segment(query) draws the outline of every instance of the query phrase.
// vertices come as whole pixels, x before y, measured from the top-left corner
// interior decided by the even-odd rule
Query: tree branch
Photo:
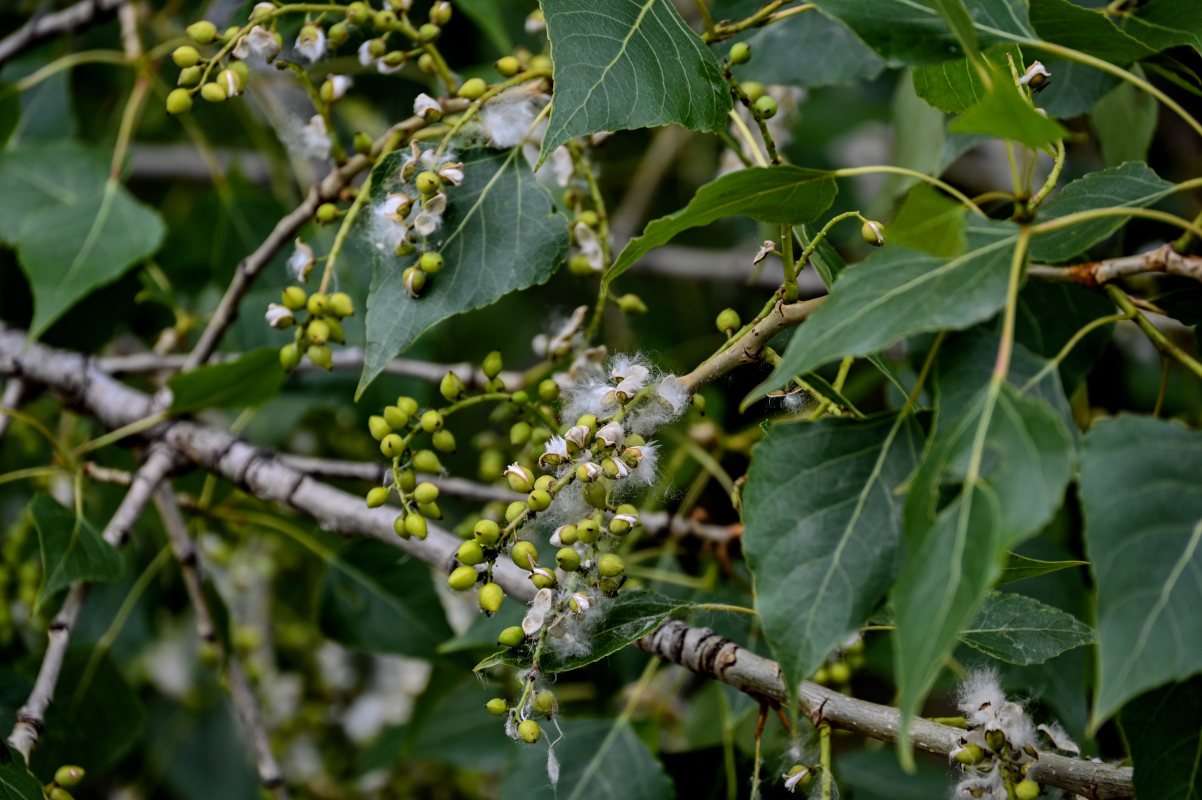
[[[25,395],[26,387],[24,381],[17,377],[12,377],[6,382],[3,395],[0,399],[0,407],[8,409],[18,409]],[[4,437],[11,422],[11,417],[6,414],[0,414],[0,440]]]
[[[49,626],[47,648],[30,696],[17,713],[17,722],[8,738],[9,743],[22,754],[27,763],[45,727],[45,714],[52,700],[72,633],[80,615],[90,587],[88,583],[76,583],[70,589],[60,609]],[[119,548],[127,541],[130,530],[145,508],[155,487],[173,464],[173,459],[169,450],[156,446],[151,449],[146,461],[137,474],[124,498],[103,532],[103,537],[110,545]]]
[[[188,596],[196,617],[197,633],[202,640],[221,652],[222,646],[211,610],[205,597],[196,548],[169,483],[164,481],[154,494],[154,501],[179,567]],[[227,678],[232,700],[239,719],[255,753],[257,770],[261,784],[279,800],[288,800],[290,795],[285,785],[280,767],[272,751],[257,699],[236,653],[221,653],[227,660]]]
[[[1047,282],[1071,283],[1093,289],[1099,289],[1108,282],[1138,274],[1156,272],[1179,275],[1202,282],[1202,257],[1181,255],[1169,243],[1155,250],[1141,254],[1068,266],[1054,266],[1042,264],[1032,264],[1028,266],[1028,277]]]
[[[314,519],[326,529],[347,536],[371,536],[447,572],[452,568],[461,539],[431,524],[427,540],[400,540],[392,530],[396,509],[366,507],[361,497],[330,487],[289,466],[282,457],[249,444],[230,433],[183,420],[162,425],[161,440],[181,454],[260,499],[285,505]],[[23,375],[28,380],[44,383],[68,395],[112,428],[142,417],[151,404],[151,398],[101,372],[87,358],[36,344],[26,346],[24,332],[0,328],[0,373]],[[783,705],[791,701],[777,664],[709,631],[671,619],[637,643],[645,650],[668,661],[729,684],[749,694]],[[875,739],[894,740],[899,722],[898,709],[848,698],[811,682],[804,682],[800,694],[801,712]],[[1043,753],[1028,772],[1032,779],[1100,800],[1132,796],[1132,770]],[[921,720],[914,723],[913,740],[919,748],[945,756],[955,747],[962,730]],[[513,599],[529,602],[535,591],[524,571],[505,560],[498,561],[492,576]],[[765,324],[786,314],[774,312]]]
[[[0,41],[0,67],[24,50],[45,39],[73,31],[98,21],[121,5],[126,0],[81,0],[83,1],[60,11],[34,16],[23,25]]]

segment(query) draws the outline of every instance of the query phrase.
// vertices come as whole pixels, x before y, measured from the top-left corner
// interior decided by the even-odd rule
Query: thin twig
[[[198,637],[221,652],[222,646],[213,615],[205,597],[198,553],[169,483],[164,481],[154,494],[154,501],[179,567],[186,591],[195,614]],[[227,677],[232,700],[240,721],[255,753],[257,770],[261,784],[279,800],[288,800],[290,795],[285,785],[279,764],[272,751],[259,704],[236,653],[223,654],[227,659]]]
[[[19,407],[25,395],[26,385],[20,377],[12,377],[6,383],[3,394],[0,398],[0,408],[15,409]],[[0,440],[2,440],[11,422],[11,417],[6,414],[0,414]]]
[[[84,0],[63,10],[42,15],[36,15],[19,28],[0,41],[0,65],[4,64],[24,50],[43,40],[74,31],[99,21],[122,4],[126,0]]]
[[[50,624],[48,632],[48,644],[33,689],[25,703],[18,711],[16,724],[8,738],[9,743],[23,755],[27,762],[45,728],[45,714],[52,700],[73,630],[81,612],[90,587],[88,583],[76,583],[70,588],[62,606]],[[138,472],[123,500],[103,531],[103,539],[114,547],[120,548],[127,541],[130,530],[141,515],[154,489],[171,467],[174,460],[170,451],[164,447],[152,447],[146,461]]]

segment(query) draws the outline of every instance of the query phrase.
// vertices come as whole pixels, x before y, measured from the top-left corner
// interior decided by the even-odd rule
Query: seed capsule
[[[497,612],[501,606],[504,598],[504,591],[499,584],[489,582],[483,585],[480,589],[478,595],[478,603],[480,607],[486,614],[491,615]]]
[[[533,744],[537,742],[541,735],[541,730],[537,722],[528,719],[521,722],[518,727],[518,736],[525,742],[529,744]]]

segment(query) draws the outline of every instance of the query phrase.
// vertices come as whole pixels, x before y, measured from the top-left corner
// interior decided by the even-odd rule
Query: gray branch
[[[198,637],[220,652],[221,642],[211,610],[205,597],[196,546],[188,531],[173,492],[168,483],[164,481],[154,494],[154,501],[182,575],[188,597],[195,613]],[[289,800],[290,795],[285,785],[280,767],[272,751],[257,699],[236,653],[223,653],[227,660],[227,677],[232,700],[238,717],[255,753],[257,770],[261,784],[279,800]]]
[[[384,542],[444,571],[452,569],[460,538],[432,525],[427,540],[399,539],[392,528],[396,512],[385,507],[368,509],[361,498],[329,486],[294,468],[276,454],[251,445],[228,432],[181,420],[162,424],[154,433],[180,454],[262,500],[279,503],[312,518],[328,530],[350,537],[368,536]],[[55,389],[112,428],[144,417],[153,402],[150,397],[111,378],[83,356],[35,344],[27,346],[24,332],[0,328],[0,374],[17,374]],[[785,705],[791,701],[777,664],[711,632],[672,619],[637,643],[645,650],[668,661],[729,684],[766,702]],[[799,709],[812,719],[823,719],[839,727],[889,742],[896,738],[899,716],[897,709],[848,698],[811,682],[802,684]],[[1100,800],[1133,796],[1132,770],[1042,753],[1029,772],[1031,779]],[[920,748],[946,757],[962,733],[959,729],[922,720],[916,721],[912,741]],[[524,572],[508,561],[498,561],[493,576],[511,598],[528,603],[535,591]]]
[[[34,16],[19,28],[0,41],[0,65],[4,64],[24,50],[43,40],[79,29],[102,19],[122,4],[126,0],[83,0],[78,3],[63,10]]]

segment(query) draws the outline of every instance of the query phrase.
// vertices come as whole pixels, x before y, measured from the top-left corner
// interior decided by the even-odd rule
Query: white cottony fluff
[[[996,713],[1006,701],[996,670],[980,670],[970,672],[958,692],[957,705],[971,725],[979,726],[984,725],[993,719]]]
[[[505,92],[482,107],[480,113],[481,121],[492,146],[501,149],[507,149],[521,144],[530,133],[535,119],[549,98],[544,95],[532,95],[527,92],[515,92],[511,95]]]

